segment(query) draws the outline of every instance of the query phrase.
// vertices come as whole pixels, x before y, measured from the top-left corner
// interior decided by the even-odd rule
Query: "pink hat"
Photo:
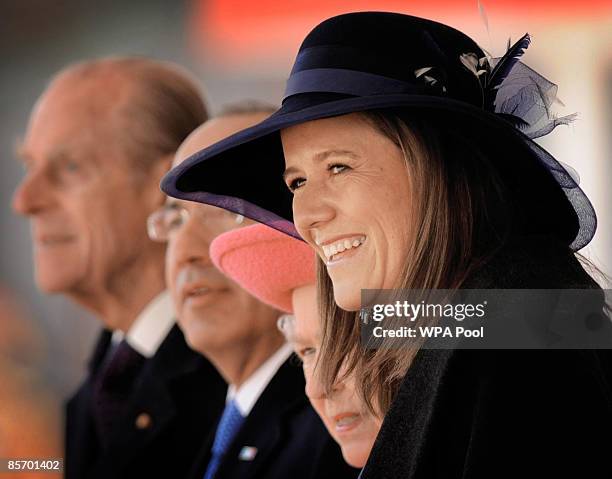
[[[265,303],[285,312],[292,312],[292,292],[295,288],[315,283],[315,253],[312,248],[303,242],[262,224],[257,224],[229,231],[220,235],[213,240],[210,246],[210,256],[216,267],[250,293]]]

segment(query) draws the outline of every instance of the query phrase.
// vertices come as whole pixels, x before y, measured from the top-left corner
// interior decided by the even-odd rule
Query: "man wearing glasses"
[[[222,408],[227,386],[207,359],[189,349],[174,319],[171,302],[164,285],[164,246],[147,238],[146,218],[165,201],[158,185],[181,141],[208,117],[198,89],[186,73],[172,65],[141,58],[112,58],[81,63],[62,70],[54,79],[35,106],[19,153],[27,171],[14,196],[14,209],[31,220],[37,285],[43,292],[64,294],[96,315],[104,327],[90,362],[88,377],[67,406],[65,478],[183,477],[201,444]]]
[[[218,421],[216,428],[202,445],[200,456],[192,471],[193,479],[232,478],[301,479],[357,477],[355,471],[344,463],[340,451],[309,404],[304,392],[305,385],[303,375],[276,325],[280,312],[254,298],[215,268],[210,259],[209,246],[212,240],[220,234],[253,222],[239,215],[212,206],[169,198],[166,205],[149,218],[149,234],[154,239],[168,242],[166,261],[166,280],[174,302],[179,323],[190,345],[209,359],[229,384],[225,408]],[[175,158],[175,165],[207,146],[264,119],[273,109],[255,105],[234,108],[207,122],[188,137],[179,149]]]

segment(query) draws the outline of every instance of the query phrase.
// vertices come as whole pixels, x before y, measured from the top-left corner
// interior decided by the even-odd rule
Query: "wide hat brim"
[[[210,255],[214,265],[222,272],[259,300],[279,310],[289,313],[293,312],[292,293],[294,289],[315,283],[315,251],[305,243],[262,224],[258,224],[232,230],[216,237],[210,244]]]
[[[596,217],[592,205],[571,174],[551,155],[502,117],[464,102],[445,97],[409,94],[380,95],[349,97],[341,95],[328,95],[311,97],[302,102],[286,101],[277,112],[257,125],[239,132],[195,154],[170,171],[162,180],[161,189],[170,196],[220,207],[243,215],[297,238],[301,239],[293,223],[292,196],[281,177],[285,167],[279,132],[285,128],[309,121],[363,111],[383,109],[400,109],[418,116],[424,115],[445,122],[452,121],[454,128],[464,129],[466,135],[474,137],[506,176],[513,176],[526,210],[535,228],[546,223],[547,233],[552,233],[564,241],[574,250],[579,250],[592,239],[596,226]]]

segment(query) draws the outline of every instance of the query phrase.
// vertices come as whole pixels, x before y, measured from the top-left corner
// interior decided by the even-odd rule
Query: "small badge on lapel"
[[[152,418],[148,413],[144,412],[138,415],[135,420],[135,425],[137,429],[142,430],[148,429],[152,426],[153,420],[152,422]]]
[[[239,456],[239,460],[246,461],[252,461],[255,457],[257,455],[258,449],[255,447],[244,446],[240,451]]]

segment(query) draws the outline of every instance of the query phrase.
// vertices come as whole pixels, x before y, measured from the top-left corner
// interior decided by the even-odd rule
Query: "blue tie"
[[[211,458],[203,479],[212,479],[215,475],[224,455],[233,441],[242,424],[244,419],[237,407],[236,403],[232,400],[226,406],[219,422],[211,452]]]

